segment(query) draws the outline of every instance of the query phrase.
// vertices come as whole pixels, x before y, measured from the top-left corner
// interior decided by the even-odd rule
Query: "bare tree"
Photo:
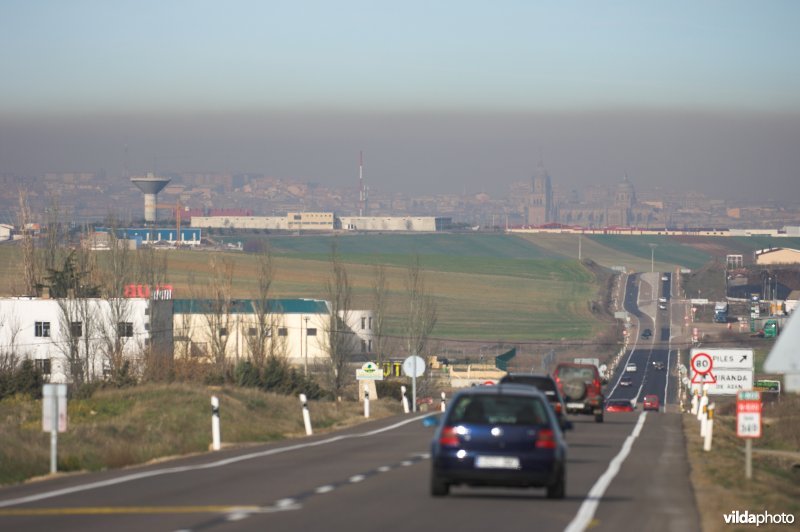
[[[325,290],[328,299],[330,312],[322,340],[324,350],[329,354],[332,373],[331,383],[334,392],[337,396],[345,384],[345,372],[353,342],[353,334],[349,328],[349,319],[351,310],[352,290],[346,269],[338,254],[336,242],[334,241],[331,247],[330,262],[331,270],[325,285]]]
[[[257,297],[252,299],[254,324],[249,328],[246,340],[251,358],[254,365],[259,368],[263,367],[273,345],[273,318],[275,314],[271,308],[269,299],[274,270],[271,253],[269,247],[265,247],[257,256],[258,280]]]
[[[21,329],[20,321],[18,316],[13,313],[9,315],[0,315],[0,331],[4,332],[3,338],[8,342],[0,345],[0,374],[9,372],[16,368],[19,363],[25,358],[20,351],[20,346],[17,345],[17,339]]]
[[[381,264],[375,264],[373,271],[372,297],[373,309],[373,330],[374,347],[373,351],[376,353],[378,365],[382,364],[387,347],[388,339],[386,332],[387,326],[388,284],[385,265]]]
[[[37,258],[32,235],[32,219],[27,198],[27,192],[21,188],[19,191],[19,206],[18,221],[21,232],[21,277],[23,281],[22,289],[24,294],[33,296],[38,294],[38,288],[41,282],[41,266]]]
[[[200,288],[198,292],[205,295],[202,304],[205,308],[200,309],[205,321],[205,335],[212,360],[219,372],[223,374],[227,366],[227,354],[232,322],[232,287],[234,267],[233,261],[216,253],[209,259],[210,273],[210,278],[207,286]]]
[[[437,322],[437,305],[432,296],[428,295],[424,277],[419,262],[419,257],[416,255],[409,267],[406,280],[406,290],[408,298],[408,304],[405,328],[406,347],[409,355],[427,355],[426,350],[429,338]]]
[[[105,260],[102,275],[102,285],[108,304],[108,312],[99,328],[101,347],[104,365],[109,371],[112,378],[118,378],[129,365],[130,361],[126,359],[127,353],[131,351],[130,344],[139,342],[133,332],[132,316],[132,306],[125,292],[126,286],[133,281],[134,261],[133,253],[126,244],[118,238],[116,223],[112,222],[109,232],[109,249],[104,256]]]

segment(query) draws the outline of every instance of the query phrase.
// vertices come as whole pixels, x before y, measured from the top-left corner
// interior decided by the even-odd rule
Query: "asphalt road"
[[[423,426],[418,416],[403,416],[372,422],[340,432],[281,443],[220,451],[127,470],[67,476],[0,489],[0,530],[115,531],[318,531],[492,530],[578,531],[590,526],[593,531],[643,530],[692,532],[701,529],[689,481],[680,414],[648,412],[606,413],[605,423],[595,423],[592,416],[572,416],[574,430],[568,432],[567,498],[558,501],[546,499],[544,489],[522,490],[454,487],[449,498],[429,497],[429,443],[434,429]],[[637,345],[627,355],[641,365],[638,384],[623,390],[609,383],[610,394],[669,393],[668,371],[656,371],[650,362],[670,358],[670,351],[653,340],[647,345]]]

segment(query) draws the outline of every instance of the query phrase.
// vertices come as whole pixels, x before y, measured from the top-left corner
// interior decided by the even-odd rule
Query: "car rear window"
[[[557,374],[560,379],[565,380],[579,379],[587,381],[593,380],[595,376],[593,368],[589,368],[569,366],[562,366],[557,369]]]
[[[549,423],[545,404],[538,398],[527,396],[503,395],[471,395],[462,397],[454,407],[448,420],[448,424],[453,425],[462,424],[483,424],[544,425]]]
[[[508,383],[528,385],[533,386],[544,392],[553,391],[556,389],[554,381],[550,377],[517,375],[507,375],[502,378],[500,382],[503,383]]]

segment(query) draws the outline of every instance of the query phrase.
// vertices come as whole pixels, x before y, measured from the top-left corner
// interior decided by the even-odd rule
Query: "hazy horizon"
[[[678,1],[662,5],[626,0],[608,3],[507,1],[489,6],[479,2],[414,2],[393,6],[358,0],[278,2],[149,2],[84,0],[67,3],[43,0],[36,2],[8,2],[4,9],[7,31],[0,35],[0,174],[39,175],[46,172],[88,171],[123,176],[126,165],[131,173],[250,172],[338,187],[355,186],[359,151],[364,151],[366,183],[374,189],[415,194],[454,192],[506,194],[510,183],[530,179],[541,159],[559,189],[614,185],[627,174],[639,189],[694,190],[722,199],[800,199],[800,64],[794,59],[800,40],[794,24],[800,12],[796,2]]]

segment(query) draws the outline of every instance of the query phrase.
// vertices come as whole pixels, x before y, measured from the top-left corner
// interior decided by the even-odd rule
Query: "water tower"
[[[144,194],[144,216],[145,222],[150,222],[155,224],[156,220],[156,215],[157,195],[169,182],[171,178],[157,177],[152,173],[148,173],[145,177],[132,177],[131,182],[139,188]]]

